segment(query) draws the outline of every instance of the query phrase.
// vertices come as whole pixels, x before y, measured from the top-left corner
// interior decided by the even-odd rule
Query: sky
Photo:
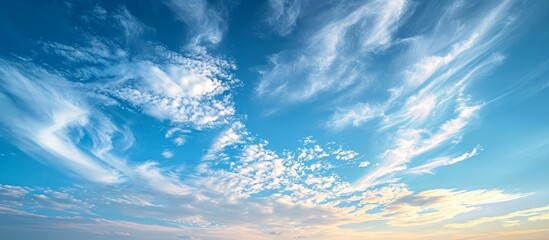
[[[265,1],[239,0],[39,1],[23,0],[0,2],[0,237],[4,239],[298,239],[545,239],[549,238],[549,1],[463,1],[363,0],[355,1],[271,0]]]

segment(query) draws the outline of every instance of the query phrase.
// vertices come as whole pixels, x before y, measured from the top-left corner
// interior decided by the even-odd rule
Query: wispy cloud
[[[224,158],[220,155],[224,149],[235,144],[242,143],[244,142],[244,137],[248,134],[243,124],[237,121],[232,124],[228,129],[219,134],[206,154],[202,159],[205,160],[214,160],[217,158]],[[216,159],[219,160],[221,159]]]
[[[192,46],[198,46],[204,43],[217,44],[222,40],[224,33],[227,27],[226,25],[228,10],[217,6],[217,8],[211,5],[208,1],[204,0],[178,1],[180,0],[166,0],[165,2],[171,9],[178,19],[184,23],[189,32],[190,37],[189,44]]]
[[[367,122],[379,117],[383,116],[383,109],[378,106],[372,106],[368,104],[358,103],[358,104],[345,108],[341,108],[336,111],[330,118],[327,122],[326,125],[330,128],[337,130],[339,130],[348,126],[358,127],[362,125]]]
[[[376,168],[359,180],[358,185],[366,188],[372,185],[381,183],[380,179],[388,177],[395,173],[406,169],[406,164],[413,158],[438,147],[449,140],[458,136],[466,125],[475,112],[479,110],[481,106],[475,105],[468,105],[464,99],[459,99],[455,117],[442,123],[433,130],[425,129],[407,128],[398,130],[394,140],[394,148],[389,149],[383,153],[382,158],[384,161]]]
[[[173,158],[174,154],[171,150],[166,149],[162,152],[162,156],[165,158]]]
[[[457,157],[445,157],[437,158],[432,161],[422,165],[411,168],[411,169],[407,171],[414,174],[421,174],[428,173],[432,174],[434,169],[443,166],[451,165],[460,162],[477,155],[482,149],[480,146],[476,146],[469,152],[463,154]]]
[[[53,42],[39,42],[44,53],[58,60],[57,68],[51,71],[49,66],[24,63],[24,59],[10,61],[2,60],[0,67],[2,90],[0,102],[13,116],[4,115],[0,120],[17,140],[18,147],[43,159],[49,159],[51,164],[72,172],[88,180],[107,183],[119,183],[123,181],[144,180],[154,190],[157,183],[165,185],[160,191],[179,195],[183,188],[176,177],[167,176],[151,162],[143,164],[129,163],[122,153],[130,148],[135,140],[131,131],[123,122],[115,124],[108,114],[99,109],[104,107],[125,109],[132,108],[142,113],[173,124],[173,130],[167,137],[175,136],[173,141],[178,145],[184,144],[186,129],[199,130],[219,126],[230,123],[235,112],[231,96],[227,91],[240,84],[230,73],[235,67],[232,62],[212,56],[200,49],[185,53],[173,52],[154,44],[145,46],[155,50],[154,56],[143,56],[139,58],[130,58],[123,42],[109,41],[84,32],[84,42],[79,44],[68,44]],[[126,10],[121,13],[113,13],[120,28],[133,27],[145,27]],[[71,79],[81,79],[83,83],[73,83]],[[78,63],[85,66],[73,71]],[[19,101],[16,108],[12,101]],[[163,157],[174,155],[166,152]],[[110,16],[101,21],[112,20]],[[86,143],[80,143],[84,137]]]
[[[257,95],[261,98],[268,99],[284,99],[283,104],[302,102],[317,96],[320,92],[331,93],[343,90],[360,79],[364,80],[363,70],[366,66],[366,58],[374,51],[378,51],[385,48],[391,42],[393,32],[397,29],[400,18],[404,15],[407,8],[407,1],[397,1],[385,2],[371,1],[346,7],[340,6],[334,6],[332,11],[328,13],[329,19],[325,21],[322,28],[316,30],[314,34],[304,40],[302,49],[297,49],[295,53],[283,52],[273,55],[270,59],[270,67],[260,72],[262,76],[261,80],[256,88]],[[348,51],[356,48],[357,50]]]
[[[468,228],[477,226],[483,224],[493,222],[500,222],[507,225],[510,223],[513,223],[513,225],[520,225],[521,221],[511,219],[525,219],[528,221],[549,220],[549,206],[543,206],[545,207],[534,208],[523,210],[516,211],[508,214],[497,216],[489,217],[485,217],[468,221],[463,223],[458,223],[446,224],[445,227],[452,228]],[[517,221],[515,222],[509,222],[511,221]]]
[[[307,0],[269,0],[267,3],[268,8],[262,21],[267,25],[272,28],[272,31],[276,32],[278,35],[283,36],[289,35],[296,27],[297,21],[300,16],[302,7],[307,4]]]
[[[419,193],[408,199],[402,199],[385,210],[383,214],[391,215],[391,219],[387,222],[392,225],[418,225],[436,222],[452,218],[457,215],[475,210],[480,205],[509,201],[527,196],[529,194],[508,194],[498,190],[457,191],[450,189],[435,189]]]
[[[453,139],[457,140],[476,113],[483,105],[475,102],[466,92],[471,82],[503,61],[504,57],[499,54],[494,54],[492,50],[501,44],[503,39],[516,28],[512,25],[514,11],[510,2],[503,2],[495,5],[488,14],[473,18],[463,18],[463,4],[450,5],[444,8],[445,15],[440,15],[432,31],[405,40],[399,45],[411,47],[397,58],[403,67],[399,66],[395,74],[388,74],[402,80],[397,82],[397,87],[388,87],[387,92],[388,98],[384,101],[371,103],[367,102],[352,103],[347,107],[338,107],[325,125],[337,131],[347,127],[358,127],[367,122],[372,122],[372,126],[380,128],[379,133],[392,139],[394,144],[379,154],[380,164],[367,173],[357,184],[363,187],[378,184],[407,169],[406,164],[414,158],[438,148]],[[443,28],[456,28],[460,35],[447,34]],[[465,29],[454,25],[456,21],[472,27]]]
[[[0,115],[1,132],[18,148],[51,167],[59,168],[88,181],[78,181],[70,187],[49,188],[0,185],[0,212],[1,232],[10,234],[35,233],[57,239],[73,234],[82,239],[190,239],[231,238],[248,239],[298,238],[321,239],[451,238],[459,235],[455,231],[446,229],[427,233],[410,226],[428,226],[461,229],[498,221],[508,227],[549,219],[548,207],[522,210],[500,216],[486,217],[482,211],[495,204],[527,197],[531,194],[497,189],[437,188],[410,185],[411,174],[433,173],[439,167],[455,164],[477,155],[481,150],[480,144],[468,152],[452,153],[453,148],[486,105],[471,88],[472,82],[502,62],[505,57],[496,51],[515,26],[513,1],[474,3],[476,7],[467,7],[464,2],[425,4],[430,13],[427,23],[421,16],[416,23],[407,22],[417,4],[407,1],[362,1],[326,2],[311,15],[308,8],[313,2],[294,0],[271,0],[263,23],[273,27],[277,35],[288,36],[299,28],[300,45],[271,55],[271,65],[265,68],[255,91],[261,101],[271,101],[276,107],[328,98],[321,110],[334,111],[324,126],[335,132],[365,126],[377,129],[374,144],[375,152],[366,154],[345,144],[323,141],[331,136],[321,132],[319,141],[311,136],[293,142],[286,139],[264,139],[255,132],[257,125],[247,124],[246,108],[237,113],[234,90],[243,84],[235,77],[236,61],[211,54],[206,46],[219,44],[227,27],[228,12],[222,5],[204,0],[164,2],[190,35],[181,52],[155,42],[143,41],[138,51],[127,48],[130,41],[139,41],[151,29],[130,13],[130,8],[104,8],[98,5],[91,10],[97,16],[86,16],[87,21],[116,28],[117,37],[107,38],[79,28],[79,43],[39,41],[35,55],[46,54],[48,65],[39,58],[0,59],[0,108],[7,113]],[[469,217],[464,212],[481,218],[456,224]],[[102,215],[128,221],[103,219]],[[385,231],[402,226],[397,233]],[[195,141],[204,135],[212,140]],[[147,131],[145,137],[135,131]],[[130,124],[127,115],[134,117]]]
[[[147,162],[135,168],[136,173],[138,177],[144,180],[146,184],[148,184],[151,189],[161,192],[174,195],[185,195],[190,194],[191,188],[181,183],[177,175],[170,175],[169,172],[162,171],[161,169],[157,167],[157,163],[153,162]]]
[[[19,148],[32,154],[38,154],[42,158],[47,157],[51,163],[60,165],[69,170],[92,181],[110,183],[119,182],[121,168],[117,168],[122,164],[113,159],[103,159],[99,156],[90,155],[75,144],[80,140],[78,136],[87,132],[97,143],[89,148],[100,152],[102,147],[111,145],[109,137],[118,129],[111,129],[112,125],[99,113],[87,105],[85,99],[81,99],[69,82],[37,66],[30,64],[24,64],[2,61],[0,65],[0,79],[3,91],[0,95],[0,106],[11,114],[3,114],[0,118],[2,124],[6,126],[10,135],[16,137]],[[95,125],[89,125],[91,121]],[[14,101],[18,102],[17,106]]]
[[[68,213],[72,215],[85,215],[92,214],[90,210],[94,205],[73,196],[68,190],[61,191],[57,191],[47,188],[37,188],[6,185],[0,185],[0,204],[23,212],[28,211],[40,211],[44,210],[49,211],[57,211],[60,213]]]

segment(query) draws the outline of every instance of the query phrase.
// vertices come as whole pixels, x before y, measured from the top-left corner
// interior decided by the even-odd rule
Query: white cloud
[[[271,30],[279,34],[277,35],[284,36],[289,35],[296,27],[296,23],[300,15],[302,6],[307,1],[299,0],[269,0],[267,4],[268,8],[263,19],[263,22],[273,29]]]
[[[348,126],[352,126],[357,127],[362,125],[367,122],[379,117],[383,116],[383,109],[380,107],[372,106],[367,104],[359,103],[348,108],[342,108],[337,110],[330,118],[327,122],[326,125],[331,128],[336,129],[341,129]]]
[[[135,140],[130,129],[122,123],[114,123],[103,108],[117,108],[132,111],[136,109],[160,120],[167,120],[173,128],[165,135],[179,145],[183,144],[189,130],[199,130],[220,126],[233,121],[234,104],[228,91],[240,83],[230,72],[236,68],[232,62],[208,55],[204,49],[196,49],[185,54],[170,51],[159,45],[145,43],[143,56],[131,58],[121,44],[83,33],[85,44],[73,45],[51,42],[40,42],[45,53],[59,61],[55,71],[46,70],[47,66],[42,67],[28,63],[11,62],[2,60],[0,64],[0,83],[2,87],[0,94],[0,106],[11,114],[0,116],[0,120],[21,150],[25,151],[88,180],[106,183],[119,183],[123,181],[142,181],[151,189],[175,195],[183,195],[188,190],[173,173],[160,169],[152,162],[136,165],[129,163],[122,154],[134,144]],[[127,11],[115,14],[115,20],[123,27],[137,27],[123,24],[142,24]],[[78,84],[65,79],[79,79]],[[12,101],[19,101],[16,108]],[[146,55],[147,52],[154,52],[154,55]],[[85,66],[75,68],[79,63]],[[169,153],[165,151],[164,156],[169,157]]]
[[[201,158],[204,160],[215,160],[215,158],[219,157],[223,150],[228,147],[243,142],[245,136],[248,135],[244,125],[240,122],[237,121],[232,124],[231,127],[219,134],[211,146],[206,154]]]
[[[330,154],[335,155],[335,157],[337,160],[341,160],[346,161],[354,159],[357,155],[358,157],[358,153],[352,150],[343,150],[340,146],[339,148],[331,152]]]
[[[162,152],[162,156],[165,158],[173,158],[174,154],[171,150],[166,149]]]
[[[380,165],[367,172],[357,183],[359,187],[365,188],[378,184],[407,169],[406,164],[416,157],[431,151],[446,144],[452,139],[458,140],[466,126],[481,107],[479,104],[471,104],[464,92],[472,79],[484,71],[496,65],[504,58],[497,54],[489,55],[513,29],[504,19],[509,18],[511,3],[503,2],[491,8],[489,13],[480,17],[465,19],[461,13],[464,9],[457,4],[443,10],[444,14],[439,17],[433,31],[422,34],[404,41],[411,46],[404,55],[396,57],[398,63],[404,67],[398,66],[396,72],[400,72],[403,79],[396,88],[389,88],[389,97],[384,103],[371,103],[365,102],[352,104],[347,107],[339,107],[325,125],[333,129],[340,129],[351,126],[361,126],[366,122],[382,117],[379,133],[392,139],[394,143],[378,156],[381,160]],[[473,152],[454,159],[439,159],[412,171],[429,172],[436,167],[456,163],[477,153]],[[456,21],[462,23],[455,26]],[[462,26],[472,26],[467,29]],[[455,114],[448,114],[453,110]],[[448,32],[448,28],[454,29]]]
[[[187,140],[186,137],[186,134],[192,132],[189,130],[185,130],[178,127],[172,127],[174,128],[170,128],[165,134],[165,138],[172,138],[172,141],[178,146],[184,145]]]
[[[231,62],[200,52],[187,55],[169,51],[161,47],[155,49],[158,56],[127,57],[126,52],[111,43],[104,43],[95,38],[91,46],[82,48],[58,44],[46,44],[53,53],[61,54],[71,62],[101,66],[83,70],[74,75],[86,79],[75,86],[65,81],[40,81],[36,76],[47,77],[55,75],[26,65],[13,67],[10,63],[0,64],[1,87],[9,93],[0,92],[0,106],[10,112],[10,116],[0,117],[1,122],[26,144],[30,142],[56,157],[58,163],[87,178],[109,183],[126,180],[128,184],[103,186],[92,192],[77,192],[85,196],[94,195],[91,199],[79,200],[68,191],[38,190],[30,188],[0,185],[0,202],[10,204],[14,209],[0,206],[1,214],[23,214],[12,199],[29,199],[18,202],[46,209],[75,211],[81,207],[89,210],[95,204],[111,205],[113,215],[162,223],[153,225],[93,218],[40,218],[62,231],[81,231],[92,234],[116,238],[127,236],[138,239],[187,237],[222,238],[229,234],[241,238],[261,239],[304,237],[336,239],[363,238],[387,238],[387,233],[350,231],[340,225],[373,221],[383,221],[394,226],[420,225],[440,222],[479,209],[481,205],[513,200],[528,195],[506,193],[499,190],[478,190],[432,189],[415,194],[394,175],[405,169],[408,162],[459,137],[480,106],[465,99],[463,92],[465,80],[446,76],[458,71],[468,76],[476,71],[461,61],[451,67],[473,47],[460,40],[450,46],[450,51],[430,53],[407,69],[406,73],[417,73],[417,77],[404,78],[419,89],[418,93],[402,91],[384,105],[361,103],[339,109],[331,119],[331,127],[339,129],[349,126],[360,126],[374,118],[384,117],[385,132],[395,125],[394,143],[381,157],[381,164],[371,171],[357,188],[344,174],[348,168],[366,167],[371,163],[361,160],[358,153],[334,143],[321,144],[308,137],[303,140],[303,145],[293,150],[275,151],[269,148],[267,142],[250,137],[243,123],[234,119],[235,111],[230,91],[238,84],[229,72],[235,68]],[[318,43],[318,47],[306,48],[302,57],[281,67],[277,71],[294,70],[307,78],[303,99],[292,81],[284,79],[270,85],[276,94],[289,94],[291,100],[305,101],[324,91],[345,89],[361,78],[363,58],[387,49],[408,5],[404,1],[380,2],[373,1],[363,5],[337,8],[330,20],[308,43]],[[227,127],[213,142],[203,159],[215,159],[220,156],[228,161],[203,161],[195,168],[180,170],[189,166],[164,167],[155,162],[135,163],[113,154],[113,149],[129,149],[135,140],[127,128],[117,126],[106,116],[88,105],[88,96],[80,92],[80,87],[104,97],[98,99],[120,104],[104,104],[110,107],[130,106],[170,125],[165,137],[180,145],[186,141],[187,131]],[[173,9],[185,8],[180,19],[193,27],[195,43],[217,43],[221,39],[219,22],[209,20],[217,15],[205,1],[171,2]],[[409,171],[429,172],[436,167],[457,163],[475,155],[479,149],[475,148],[470,152],[457,157],[440,158]],[[528,216],[531,222],[547,219],[548,213],[540,211]],[[13,108],[12,97],[22,101],[30,113]],[[507,225],[517,225],[516,219],[500,220]],[[161,155],[168,158],[174,154],[166,149]],[[235,155],[222,155],[230,149]],[[13,87],[15,81],[25,87]],[[122,139],[123,144],[116,144],[115,139]],[[314,62],[306,66],[309,56]],[[358,52],[353,44],[361,44]]]
[[[68,213],[72,215],[91,214],[90,210],[94,205],[75,197],[67,190],[57,191],[47,188],[36,188],[6,185],[0,185],[0,196],[3,196],[0,200],[0,205],[4,205],[14,209],[14,210],[24,212],[28,210],[44,209],[49,210],[59,211],[63,213]]]
[[[62,165],[66,169],[90,180],[105,183],[114,183],[119,181],[122,164],[115,159],[104,159],[99,155],[91,155],[82,150],[77,144],[78,140],[71,135],[71,131],[85,131],[95,140],[91,150],[98,150],[104,146],[109,144],[101,141],[111,141],[100,136],[108,136],[112,135],[111,131],[117,131],[117,129],[105,129],[104,126],[111,126],[111,124],[92,108],[86,105],[85,99],[80,99],[71,84],[58,76],[52,74],[41,68],[30,64],[20,65],[16,63],[1,61],[0,66],[0,82],[4,91],[0,95],[0,107],[11,114],[0,116],[0,121],[9,129],[10,135],[14,137],[19,148],[32,154],[39,154],[40,157],[49,159],[50,163]],[[97,126],[88,125],[93,121]],[[18,107],[14,104],[14,100],[18,101]]]
[[[219,77],[228,77],[221,68],[225,67],[226,62],[219,61],[221,65],[206,65],[210,64],[217,64],[213,58],[210,63],[205,55],[206,61],[175,56],[172,60],[176,62],[159,66],[148,61],[116,65],[112,69],[112,74],[116,74],[114,80],[119,84],[113,84],[104,91],[121,100],[126,101],[141,109],[147,114],[157,118],[197,129],[207,128],[228,123],[230,118],[234,115],[235,110],[229,94],[223,94],[229,89],[231,78],[224,82],[217,79]],[[134,81],[134,85],[126,85],[127,81]]]
[[[110,203],[124,205],[132,205],[142,207],[163,207],[160,205],[156,204],[152,202],[152,198],[153,197],[149,196],[134,194],[123,194],[120,196],[115,197],[117,198],[107,198],[106,201]]]
[[[10,198],[17,199],[22,197],[28,194],[31,189],[24,187],[18,186],[6,185],[0,184],[0,196],[1,194],[3,200],[9,199]]]
[[[366,167],[370,165],[370,162],[368,161],[364,161],[359,163],[359,167]]]
[[[135,170],[138,177],[144,180],[146,184],[148,184],[151,189],[161,192],[174,195],[186,195],[190,193],[192,189],[189,187],[181,183],[181,182],[177,176],[161,170],[160,168],[156,167],[157,163],[153,162],[147,162],[143,164],[138,166]]]
[[[445,56],[436,56],[438,55],[427,56],[422,59],[411,68],[404,71],[405,81],[405,85],[419,86],[435,73],[438,70],[447,65],[462,53],[469,49],[473,47],[479,36],[475,31],[469,38],[464,40],[461,42],[454,44],[449,48],[451,49]]]
[[[298,50],[299,54],[290,54],[286,52],[282,52],[271,57],[271,63],[268,69],[260,72],[262,77],[256,89],[257,95],[261,98],[276,99],[278,104],[286,104],[305,101],[314,97],[323,92],[335,93],[348,87],[360,79],[365,78],[362,73],[365,66],[363,59],[370,55],[374,51],[385,48],[391,41],[393,32],[397,29],[400,20],[408,6],[407,1],[394,1],[386,2],[370,1],[357,6],[334,6],[330,12],[324,16],[329,16],[328,21],[320,25],[324,26],[319,29],[303,43],[303,49]],[[347,49],[358,48],[352,51]]]
[[[476,146],[469,152],[467,152],[457,157],[446,157],[438,158],[432,161],[422,165],[411,168],[411,169],[407,171],[414,174],[423,174],[428,173],[432,174],[434,169],[443,166],[451,165],[462,161],[477,155],[482,149],[480,146]]]
[[[184,22],[190,36],[190,45],[197,46],[204,43],[217,44],[222,40],[224,32],[227,28],[225,24],[227,19],[227,9],[215,8],[205,0],[192,0],[188,1],[166,0],[165,2],[180,21]]]
[[[65,192],[55,191],[48,189],[40,193],[36,193],[31,195],[29,200],[33,202],[38,206],[44,208],[57,210],[65,212],[69,212],[73,210],[79,211],[83,211],[89,213],[88,209],[90,209],[93,205],[91,204],[76,198],[73,196]]]
[[[56,43],[45,43],[45,49],[51,54],[62,58],[70,69],[75,62],[90,62],[94,65],[76,72],[66,72],[71,77],[77,77],[89,80],[85,87],[99,96],[104,96],[97,100],[108,99],[110,106],[112,101],[129,104],[146,114],[162,120],[168,120],[180,128],[199,129],[210,128],[229,123],[235,112],[232,96],[228,91],[238,85],[239,81],[233,78],[231,73],[236,67],[233,63],[224,59],[211,56],[203,50],[194,50],[185,54],[170,51],[161,46],[145,45],[156,55],[130,59],[120,46],[111,42],[103,42],[96,38],[91,37],[89,45],[74,47]],[[184,137],[178,136],[182,139],[177,140],[175,144],[181,144]]]
[[[384,152],[382,157],[384,161],[376,168],[360,179],[357,184],[361,187],[367,188],[372,185],[379,184],[381,178],[389,176],[406,169],[405,164],[409,162],[412,158],[434,149],[451,139],[459,136],[461,132],[465,127],[474,113],[481,108],[477,105],[468,106],[466,100],[459,98],[457,103],[457,107],[455,111],[457,116],[442,123],[432,132],[428,129],[405,128],[398,131],[394,140],[394,148],[391,148]]]

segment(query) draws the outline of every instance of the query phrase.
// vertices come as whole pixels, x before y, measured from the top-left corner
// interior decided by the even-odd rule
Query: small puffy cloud
[[[364,161],[359,163],[359,167],[366,167],[370,165],[370,162],[368,161]]]
[[[170,159],[168,158],[173,158],[174,154],[171,150],[166,149],[162,152],[162,156],[165,158]]]

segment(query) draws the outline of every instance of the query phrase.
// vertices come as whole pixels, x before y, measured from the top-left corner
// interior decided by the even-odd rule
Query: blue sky
[[[246,1],[167,0],[157,1],[17,1],[0,3],[0,234],[7,239],[405,239],[541,239],[549,235],[549,61],[549,4],[545,1],[328,1],[294,0]]]

